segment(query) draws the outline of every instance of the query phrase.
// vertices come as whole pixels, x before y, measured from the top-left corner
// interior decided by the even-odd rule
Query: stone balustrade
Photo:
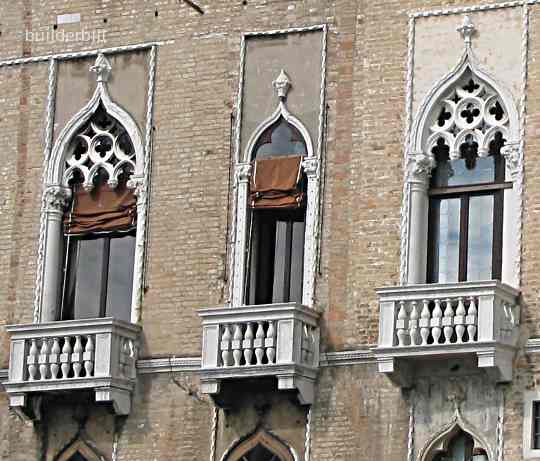
[[[24,409],[28,396],[43,394],[47,392],[71,392],[83,389],[89,389],[95,392],[97,401],[111,401],[117,414],[128,414],[130,406],[130,395],[136,379],[136,363],[140,328],[135,325],[110,318],[101,318],[26,325],[16,325],[5,327],[11,336],[10,364],[8,381],[3,384],[10,399],[10,405],[15,408]]]
[[[478,366],[490,369],[497,381],[507,381],[511,379],[512,371],[512,361],[518,337],[520,309],[518,302],[518,291],[497,281],[465,282],[450,284],[411,285],[377,290],[380,308],[379,333],[379,342],[375,352],[380,371],[395,377],[402,384],[407,384],[410,380],[411,365],[422,358],[434,358],[455,357],[460,355],[475,354],[478,358]]]
[[[313,387],[319,363],[319,341],[318,312],[294,303],[247,306],[237,308],[227,308],[204,309],[198,312],[203,322],[203,348],[201,372],[201,388],[204,393],[219,394],[221,380],[272,376],[277,377],[279,389],[298,389],[301,402],[309,403],[313,396]]]

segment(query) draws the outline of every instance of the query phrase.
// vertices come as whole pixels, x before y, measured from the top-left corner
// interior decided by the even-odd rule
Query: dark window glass
[[[533,404],[533,449],[540,449],[540,401],[534,401]]]
[[[77,452],[71,456],[68,461],[87,461],[87,460],[83,455],[78,452]]]
[[[62,311],[62,320],[94,318],[109,316],[128,321],[130,316],[135,240],[133,233],[116,235],[77,237],[66,237],[67,254],[64,281],[64,291]]]
[[[472,461],[473,457],[474,440],[470,435],[464,432],[460,432],[451,441],[446,452],[438,454],[433,461]]]
[[[466,139],[460,149],[461,159],[449,160],[449,149],[442,137],[432,150],[437,162],[437,167],[434,171],[431,182],[430,197],[428,256],[428,282],[443,283],[496,279],[500,279],[502,260],[502,225],[504,190],[512,185],[504,182],[504,159],[500,154],[500,150],[505,140],[496,135],[489,147],[488,157],[478,157],[478,145],[470,139]]]
[[[280,461],[280,458],[262,445],[258,444],[252,449],[247,453],[240,458],[240,461]]]
[[[265,158],[278,156],[305,155],[307,154],[305,143],[301,134],[295,127],[287,122],[284,118],[280,119],[264,131],[257,141],[254,151],[254,158]]]
[[[302,294],[303,266],[304,237],[305,229],[305,207],[294,210],[253,210],[252,217],[251,243],[249,257],[248,304],[264,304],[284,302],[301,302]]]

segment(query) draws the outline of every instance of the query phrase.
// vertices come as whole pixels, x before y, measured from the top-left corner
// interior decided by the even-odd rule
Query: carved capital
[[[72,190],[68,187],[58,186],[49,186],[45,189],[44,194],[44,199],[47,211],[63,213],[68,206],[71,200],[72,194]]]
[[[315,157],[306,157],[302,162],[302,167],[304,171],[308,177],[315,176],[318,174],[319,160]]]
[[[252,165],[249,163],[240,163],[236,165],[235,170],[235,175],[238,182],[248,182],[251,176],[252,170]]]
[[[520,142],[506,143],[501,149],[501,153],[504,157],[508,168],[510,172],[512,177],[518,172],[520,164],[521,156]]]
[[[133,175],[128,179],[127,184],[128,188],[133,190],[135,195],[138,197],[142,197],[144,190],[144,177],[142,176],[137,176]]]
[[[99,53],[96,60],[94,65],[90,67],[90,72],[96,73],[96,78],[97,82],[107,82],[110,76],[111,70],[112,72],[112,67],[109,61],[103,53]]]
[[[424,182],[428,182],[432,170],[436,165],[435,159],[431,155],[427,155],[421,152],[419,152],[414,154],[409,157],[409,161],[408,170],[409,180],[414,180]]]

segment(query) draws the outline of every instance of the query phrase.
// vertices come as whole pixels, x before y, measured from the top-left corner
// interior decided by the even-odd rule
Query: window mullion
[[[460,209],[460,225],[459,248],[459,266],[458,281],[467,281],[467,264],[468,242],[469,209],[469,194],[465,194],[461,196]]]
[[[109,259],[110,257],[110,237],[105,237],[102,258],[102,276],[100,302],[100,317],[104,317],[106,313],[106,308],[108,292],[109,291],[108,286]]]

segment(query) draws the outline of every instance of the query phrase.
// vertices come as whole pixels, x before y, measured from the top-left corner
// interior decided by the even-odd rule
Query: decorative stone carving
[[[71,200],[72,194],[71,189],[66,187],[58,186],[48,186],[44,192],[44,198],[46,207],[46,211],[51,211],[63,213],[68,206]]]
[[[96,78],[97,82],[108,82],[108,80],[112,71],[112,67],[110,63],[103,53],[99,53],[96,60],[95,64],[91,67],[90,66],[90,71],[96,74]]]
[[[235,168],[235,172],[236,178],[238,182],[248,182],[251,176],[252,171],[252,167],[251,163],[239,163],[241,164],[237,164]]]
[[[460,27],[457,28],[457,30],[462,36],[464,40],[466,46],[470,46],[471,42],[471,38],[474,34],[476,29],[469,16],[464,16],[463,23]]]
[[[431,155],[427,155],[422,152],[418,152],[413,155],[409,157],[410,161],[409,166],[409,179],[418,179],[427,182],[431,174],[432,169],[435,168],[436,164],[434,157]]]
[[[318,174],[319,160],[315,157],[307,157],[303,159],[302,163],[302,167],[305,173],[308,177],[313,176],[318,176]]]
[[[431,155],[438,151],[447,150],[451,161],[462,157],[462,149],[476,146],[479,157],[486,157],[494,148],[493,143],[503,144],[509,137],[508,130],[509,118],[502,100],[494,90],[475,76],[472,72],[467,71],[453,87],[449,88],[441,98],[438,104],[432,107],[426,132],[423,152],[427,155]]]
[[[273,81],[273,85],[277,95],[281,99],[286,99],[289,89],[291,85],[289,77],[282,68],[279,76]]]
[[[71,143],[69,148],[71,153],[66,159],[66,169],[64,175],[64,183],[68,183],[77,175],[82,176],[84,188],[89,191],[93,189],[96,176],[102,171],[106,171],[108,176],[108,185],[113,188],[117,187],[120,175],[127,172],[133,172],[135,168],[135,151],[131,140],[124,127],[115,119],[99,109],[98,110]]]
[[[506,166],[510,173],[513,180],[519,171],[521,155],[520,143],[515,143],[509,143],[501,148],[501,153],[505,158],[506,162]]]

